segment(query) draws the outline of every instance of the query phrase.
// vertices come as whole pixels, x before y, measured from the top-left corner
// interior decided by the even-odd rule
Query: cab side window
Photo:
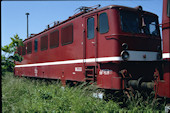
[[[94,37],[94,18],[92,17],[93,18],[88,18],[87,23],[87,38],[89,39],[93,39]]]
[[[99,31],[101,34],[106,33],[110,30],[109,29],[108,18],[107,13],[103,12],[105,13],[101,13],[99,16]]]

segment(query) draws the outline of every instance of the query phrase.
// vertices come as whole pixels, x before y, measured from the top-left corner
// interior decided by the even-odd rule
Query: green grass
[[[104,113],[136,113],[140,112],[153,113],[159,112],[159,108],[153,106],[156,106],[157,101],[155,101],[155,103],[149,99],[147,100],[151,103],[144,103],[147,101],[141,102],[144,100],[139,100],[143,97],[139,96],[125,101],[123,101],[128,103],[130,105],[125,108],[121,108],[119,103],[111,100],[107,101],[93,97],[93,92],[97,92],[99,90],[93,85],[86,86],[85,84],[78,85],[80,86],[71,87],[65,86],[67,87],[62,88],[61,83],[56,81],[46,82],[48,81],[23,78],[16,77],[11,73],[6,73],[6,74],[2,76],[2,112],[7,113],[20,113],[18,112],[25,113],[56,113],[60,112],[83,113]],[[163,110],[164,105],[160,110],[162,110],[163,112]],[[139,104],[134,104],[137,103]]]

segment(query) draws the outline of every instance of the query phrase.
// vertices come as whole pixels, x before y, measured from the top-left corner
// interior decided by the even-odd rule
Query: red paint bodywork
[[[138,34],[126,33],[121,30],[120,18],[119,9],[130,10],[138,13],[138,9],[134,8],[130,8],[121,6],[109,6],[86,13],[81,13],[74,16],[65,21],[60,23],[53,27],[25,40],[24,43],[26,43],[30,41],[34,42],[34,39],[38,39],[38,50],[36,53],[34,50],[34,43],[32,43],[32,54],[23,55],[24,59],[21,63],[16,61],[16,65],[20,67],[15,67],[15,75],[20,76],[25,76],[43,78],[56,79],[76,81],[86,81],[86,69],[90,69],[94,66],[95,76],[95,81],[100,88],[111,89],[116,89],[120,90],[125,88],[124,83],[124,78],[118,73],[123,69],[128,69],[129,73],[132,73],[132,79],[137,80],[142,76],[145,81],[152,81],[153,79],[154,70],[156,67],[157,61],[123,61],[121,58],[122,46],[123,42],[128,44],[128,50],[135,51],[145,51],[158,52],[157,47],[161,45],[161,40],[160,36],[153,36],[142,34]],[[50,33],[57,29],[59,30],[59,47],[51,49],[49,46],[47,50],[41,51],[40,48],[40,37],[46,34],[50,35]],[[73,35],[74,33],[73,43],[63,46],[61,44],[61,28],[72,23],[73,25]],[[109,26],[109,30],[107,33],[101,34],[97,31],[98,27],[98,15],[104,12],[107,13],[108,17]],[[88,17],[94,17],[95,21],[95,35],[94,39],[87,39],[87,29],[86,22]],[[50,63],[52,62],[59,62],[63,64],[58,65],[49,65],[21,67],[22,65],[45,63]],[[117,60],[102,60],[105,58],[111,58],[109,57],[120,58]],[[75,71],[76,67],[81,67],[83,71]],[[63,61],[73,61],[73,63],[67,63],[63,63]],[[148,12],[143,12],[157,17],[156,15]],[[82,62],[75,63],[77,60]],[[50,45],[48,40],[48,45]],[[94,62],[90,61],[94,60]]]
[[[163,0],[163,7],[162,22],[162,28],[163,44],[163,68],[164,66],[163,70],[164,72],[163,76],[163,80],[161,81],[159,81],[158,87],[159,91],[158,89],[158,95],[170,98],[170,21],[170,17],[167,16],[167,12],[168,0]],[[165,55],[167,56],[164,58],[164,54],[166,54],[169,53],[169,55]],[[169,1],[170,3],[170,0]]]

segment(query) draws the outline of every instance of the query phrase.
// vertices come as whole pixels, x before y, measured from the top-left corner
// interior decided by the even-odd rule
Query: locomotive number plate
[[[82,71],[82,67],[75,67],[75,71],[80,71],[78,72]]]

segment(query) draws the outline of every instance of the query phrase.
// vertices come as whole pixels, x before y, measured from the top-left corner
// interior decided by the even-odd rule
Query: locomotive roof
[[[50,30],[51,29],[52,29],[69,21],[80,16],[84,16],[83,17],[93,13],[99,12],[107,9],[114,9],[112,8],[125,9],[135,11],[136,9],[136,11],[140,9],[138,8],[142,6],[138,6],[133,8],[124,6],[116,5],[108,5],[110,6],[106,6],[102,8],[101,8],[91,11],[87,12],[83,11],[79,13],[69,17],[69,18],[64,21],[61,22],[47,29],[46,29],[43,31],[37,34],[32,35],[34,36],[30,36],[30,37],[25,39],[24,41],[28,40],[32,38],[45,32]],[[156,16],[158,16],[156,14],[149,12],[141,10],[145,13],[145,12]]]

